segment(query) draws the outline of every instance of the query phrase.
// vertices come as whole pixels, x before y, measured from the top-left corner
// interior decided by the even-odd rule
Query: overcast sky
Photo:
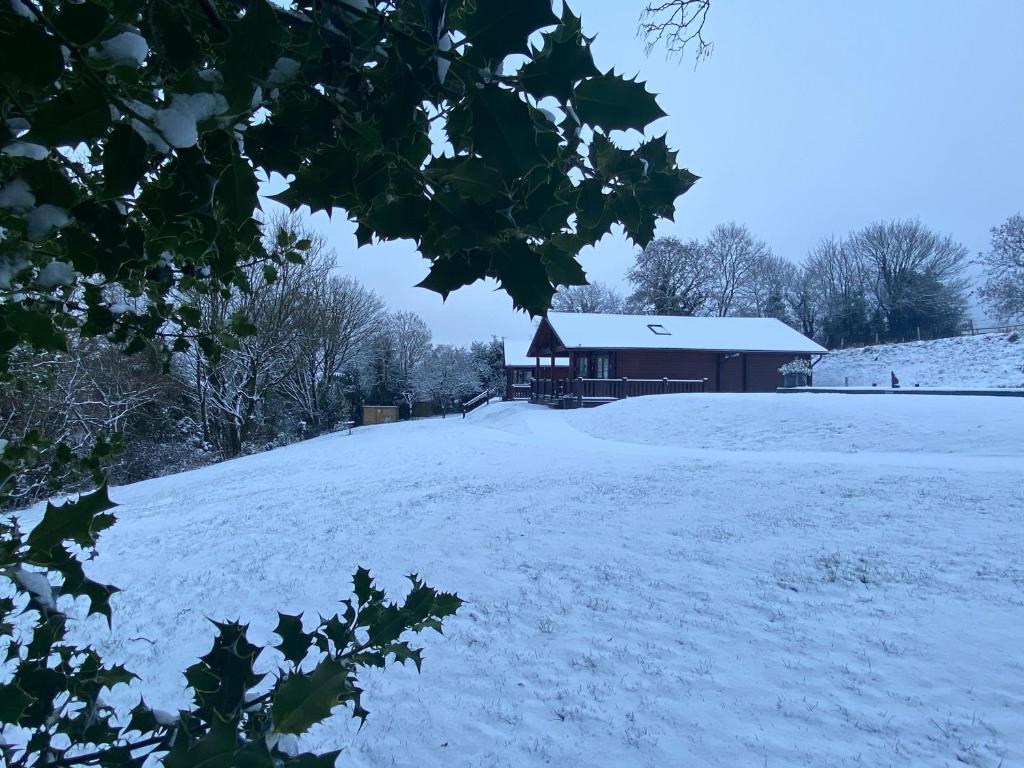
[[[1024,208],[1024,41],[1024,0],[979,0],[971,3],[928,0],[845,2],[838,0],[713,0],[706,31],[715,44],[713,56],[695,68],[692,55],[683,62],[667,61],[661,50],[646,56],[634,29],[643,0],[578,0],[570,5],[582,16],[587,35],[597,35],[593,50],[598,67],[645,79],[668,116],[651,125],[651,136],[666,133],[682,164],[703,178],[677,202],[676,222],[661,222],[657,234],[700,238],[718,223],[733,220],[745,224],[779,254],[799,262],[818,239],[830,233],[843,234],[881,218],[917,217],[932,228],[955,237],[975,253],[987,246],[989,228]],[[530,323],[492,283],[463,288],[443,303],[438,295],[412,287],[426,275],[427,262],[417,256],[411,241],[356,248],[353,227],[339,214],[330,223],[322,213],[310,221],[334,245],[341,268],[379,293],[393,307],[417,311],[433,329],[435,342],[464,344],[495,335],[515,340],[530,335]],[[589,277],[621,287],[635,250],[618,230],[581,256]]]

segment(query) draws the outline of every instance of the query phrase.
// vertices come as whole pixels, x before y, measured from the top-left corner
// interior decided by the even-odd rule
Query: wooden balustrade
[[[706,379],[631,379],[626,377],[612,379],[578,378],[570,379],[534,379],[530,386],[530,401],[536,403],[555,404],[568,397],[575,399],[577,406],[592,405],[630,397],[644,396],[660,394],[672,394],[701,392],[705,390]]]

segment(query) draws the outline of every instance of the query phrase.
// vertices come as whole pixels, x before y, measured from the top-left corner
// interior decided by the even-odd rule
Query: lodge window
[[[514,371],[514,377],[513,384],[523,385],[528,384],[532,381],[532,370],[516,369]]]
[[[576,376],[580,378],[589,378],[589,357],[586,355],[581,355],[576,357]]]
[[[657,335],[671,335],[671,332],[666,329],[663,325],[659,324],[648,324],[647,326],[651,332]]]
[[[610,361],[610,355],[606,353],[593,355],[593,377],[599,379],[609,379],[611,376]]]

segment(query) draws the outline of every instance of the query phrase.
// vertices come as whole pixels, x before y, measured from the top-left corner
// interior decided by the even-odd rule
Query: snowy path
[[[519,403],[487,406],[466,419],[433,420],[369,428],[121,489],[118,525],[106,535],[90,571],[123,587],[135,606],[116,598],[113,637],[97,622],[87,633],[142,676],[147,700],[166,708],[184,703],[179,672],[209,645],[207,615],[250,620],[255,636],[268,638],[276,610],[328,611],[349,591],[348,576],[357,564],[368,564],[388,588],[401,589],[402,575],[415,570],[436,586],[458,590],[469,602],[442,637],[427,637],[423,674],[398,667],[366,676],[371,717],[358,735],[344,717],[309,735],[311,744],[349,746],[340,766],[797,765],[1013,766],[1024,762],[1024,528],[1024,402],[960,397],[955,410],[936,404],[928,417],[894,411],[912,398],[694,396],[637,399],[584,412],[559,412]],[[807,402],[836,398],[829,417]]]

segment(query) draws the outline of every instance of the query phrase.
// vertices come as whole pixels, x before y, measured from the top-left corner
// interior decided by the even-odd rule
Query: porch
[[[529,384],[529,399],[531,403],[548,405],[554,407],[590,407],[625,398],[661,394],[674,394],[704,392],[707,379],[678,379],[662,378],[658,379],[634,378],[577,378],[535,379]]]

